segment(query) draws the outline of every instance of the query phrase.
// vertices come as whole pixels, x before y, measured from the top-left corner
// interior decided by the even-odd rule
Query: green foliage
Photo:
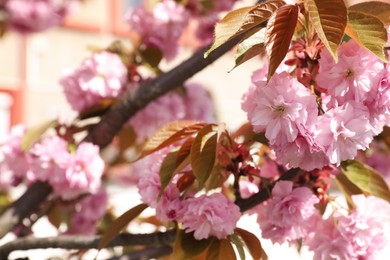
[[[379,197],[390,202],[390,191],[388,186],[380,174],[370,167],[360,162],[353,160],[349,160],[342,163],[341,168],[342,172],[348,179],[352,183],[358,188],[365,194]],[[351,186],[347,187],[354,192],[356,192],[356,188]]]
[[[214,239],[208,249],[206,256],[206,260],[235,260],[237,259],[232,245],[229,240],[225,239],[221,239],[221,240]]]
[[[366,48],[380,58],[382,61],[387,62],[386,57],[384,51],[384,47],[387,41],[387,32],[382,21],[373,15],[354,11],[350,11],[348,14],[348,24],[346,29],[346,33],[353,39],[362,46]]]
[[[305,0],[305,7],[309,14],[311,21],[312,25],[320,38],[326,47],[330,52],[335,60],[337,61],[337,50],[342,41],[344,33],[347,23],[347,10],[343,0]]]
[[[23,151],[28,151],[34,143],[36,143],[41,137],[45,132],[51,128],[55,127],[58,123],[56,120],[52,120],[39,125],[38,125],[27,130],[22,139],[21,143],[21,147]]]

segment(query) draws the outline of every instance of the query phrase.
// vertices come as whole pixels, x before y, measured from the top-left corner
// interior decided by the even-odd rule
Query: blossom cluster
[[[83,194],[94,193],[98,191],[101,185],[101,178],[104,171],[105,165],[99,154],[99,147],[90,143],[82,143],[71,152],[67,142],[63,139],[56,135],[45,137],[35,144],[27,151],[22,150],[22,136],[25,130],[23,126],[18,125],[12,128],[9,140],[0,147],[0,155],[2,159],[0,163],[0,183],[2,189],[7,189],[18,184],[24,179],[31,183],[37,181],[46,181],[51,185],[55,194],[63,199],[68,200],[74,199]]]
[[[316,81],[316,91],[321,93],[317,97],[314,92],[303,85],[295,78],[286,72],[281,72],[274,75],[269,82],[262,80],[257,77],[243,98],[242,108],[246,113],[255,131],[264,132],[278,161],[289,167],[299,167],[306,170],[320,169],[325,166],[332,164],[339,165],[342,161],[355,158],[357,151],[366,149],[375,135],[381,132],[383,126],[389,124],[389,85],[389,67],[381,62],[378,58],[361,47],[355,41],[351,40],[342,44],[338,53],[338,63],[334,62],[332,57],[326,50],[322,51],[319,71]]]
[[[60,1],[54,0],[9,0],[5,1],[4,10],[6,14],[6,19],[7,27],[12,30],[23,34],[43,31],[51,27],[60,25],[64,17],[74,10],[78,3],[76,0]]]
[[[177,186],[179,175],[176,175],[163,191],[161,192],[162,187],[159,174],[161,165],[166,155],[170,150],[170,148],[166,148],[152,154],[133,164],[133,171],[139,172],[139,181],[137,186],[143,202],[156,209],[156,216],[162,221],[178,221],[186,232],[194,232],[194,237],[199,240],[214,236],[220,239],[224,238],[233,233],[237,222],[241,216],[239,207],[221,193],[204,194],[196,196],[198,194],[190,194],[182,195]]]

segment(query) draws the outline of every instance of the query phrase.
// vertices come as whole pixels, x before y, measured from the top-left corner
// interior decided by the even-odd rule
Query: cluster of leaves
[[[389,2],[373,1],[368,1],[320,0],[304,0],[301,4],[291,5],[281,0],[271,0],[264,3],[235,10],[226,15],[215,27],[215,40],[211,48],[206,52],[206,56],[227,41],[238,36],[243,37],[238,45],[236,56],[236,67],[252,58],[261,54],[266,53],[269,63],[268,79],[273,75],[289,50],[294,35],[311,34],[316,33],[321,41],[330,52],[335,60],[337,60],[337,50],[345,35],[350,37],[386,62],[384,50],[387,40],[386,26],[390,25],[389,13],[390,7]],[[308,13],[309,21],[304,18],[304,13]],[[305,35],[310,38],[313,35]]]

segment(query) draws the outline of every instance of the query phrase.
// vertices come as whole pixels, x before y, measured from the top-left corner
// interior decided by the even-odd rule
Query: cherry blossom
[[[182,207],[178,213],[178,221],[182,223],[185,232],[194,232],[194,237],[198,240],[205,239],[212,236],[222,239],[233,233],[237,222],[241,215],[240,210],[233,202],[220,193],[214,193],[210,195],[202,195],[198,197],[185,199],[182,203]]]
[[[127,70],[118,55],[104,51],[94,53],[91,57],[84,60],[79,67],[67,72],[61,79],[59,83],[63,86],[65,97],[73,109],[80,112],[92,106],[104,98],[114,98],[119,96],[123,91],[126,82]]]
[[[257,221],[262,232],[262,237],[271,239],[272,242],[277,243],[291,242],[297,239],[305,237],[311,230],[315,224],[318,213],[314,205],[320,201],[312,192],[308,187],[300,187],[293,189],[293,183],[290,181],[278,181],[272,191],[272,198],[268,201],[258,206],[257,209],[258,214]]]

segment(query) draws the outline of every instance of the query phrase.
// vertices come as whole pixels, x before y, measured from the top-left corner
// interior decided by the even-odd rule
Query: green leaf
[[[207,124],[203,122],[193,121],[178,121],[176,122],[172,122],[167,124],[160,129],[150,138],[148,140],[144,146],[141,153],[140,159],[154,152],[170,145],[174,143],[190,136],[200,131]]]
[[[217,134],[216,129],[216,125],[211,124],[206,126],[201,130],[200,130],[193,143],[191,149],[191,164],[193,172],[195,176],[199,183],[200,188],[202,188],[205,182],[206,182],[210,175],[214,166],[216,158]]]
[[[305,0],[305,7],[308,12],[313,26],[322,42],[329,51],[337,63],[337,59],[338,61],[337,50],[341,43],[347,23],[347,9],[343,0]]]
[[[213,44],[211,48],[205,53],[205,57],[215,49],[227,41],[243,33],[248,31],[253,28],[259,26],[263,23],[281,6],[285,5],[284,1],[273,0],[254,6],[244,7],[233,11],[229,13],[216,25],[215,30],[215,39]]]
[[[152,68],[157,68],[163,57],[162,51],[158,48],[154,47],[148,47],[141,49],[139,53],[143,61],[144,62],[145,62]]]
[[[226,239],[219,240],[215,239],[211,244],[209,247],[208,252],[207,250],[206,260],[236,260],[236,256],[233,248],[230,242]]]
[[[265,44],[266,48],[266,52],[268,57],[269,62],[268,81],[272,76],[276,70],[279,65],[285,57],[288,51],[294,33],[298,18],[298,6],[294,5],[285,5],[278,9],[270,18],[267,25],[266,38]]]
[[[265,40],[266,30],[267,29],[263,28],[257,32],[244,40],[238,45],[235,60],[235,65],[233,69],[232,70],[250,59],[264,52],[264,44]]]
[[[390,24],[390,3],[388,0],[376,1],[369,1],[365,0],[362,2],[351,5],[348,9],[350,12],[354,11],[372,15],[380,19],[385,26],[389,26]]]
[[[167,154],[162,163],[160,170],[160,176],[161,188],[160,195],[161,195],[170,182],[174,175],[184,169],[184,168],[191,163],[189,157],[191,149],[193,139],[191,139],[190,142],[185,142],[182,146],[171,152]]]
[[[253,234],[245,230],[240,228],[236,228],[235,231],[235,233],[241,237],[245,244],[249,252],[254,260],[257,260],[262,258],[262,247],[259,239]]]
[[[362,46],[366,48],[380,58],[382,61],[387,62],[386,57],[384,52],[384,48],[387,42],[387,32],[381,20],[376,17],[372,15],[354,11],[350,11],[348,15],[348,24],[346,28],[346,33],[358,43]]]
[[[127,226],[129,222],[130,222],[144,211],[144,210],[149,206],[145,204],[141,204],[132,208],[124,213],[119,217],[108,227],[106,232],[103,235],[99,242],[97,247],[99,250],[103,248],[109,244],[121,231],[121,230]]]
[[[375,196],[381,198],[390,202],[390,191],[388,186],[380,174],[370,167],[360,162],[353,160],[342,162],[341,167],[342,171],[349,180],[360,189],[367,194]]]
[[[362,194],[363,192],[362,190],[350,181],[346,175],[342,172],[336,176],[336,183],[340,190],[344,195],[346,199],[348,206],[352,209],[356,207],[355,203],[353,201],[351,196],[353,195]]]
[[[22,139],[21,143],[21,147],[23,151],[26,151],[30,149],[33,144],[37,142],[46,131],[51,128],[56,126],[58,122],[56,121],[58,120],[52,120],[28,129]]]
[[[178,230],[175,242],[173,246],[173,252],[171,258],[171,259],[180,260],[186,260],[194,257],[199,255],[207,249],[207,248],[213,240],[212,238],[197,240],[194,238],[194,234],[193,232],[189,233],[186,233],[182,230]]]
[[[245,260],[244,244],[243,243],[238,235],[234,233],[235,234],[233,234],[229,236],[229,240],[236,246],[236,248],[241,260]]]

